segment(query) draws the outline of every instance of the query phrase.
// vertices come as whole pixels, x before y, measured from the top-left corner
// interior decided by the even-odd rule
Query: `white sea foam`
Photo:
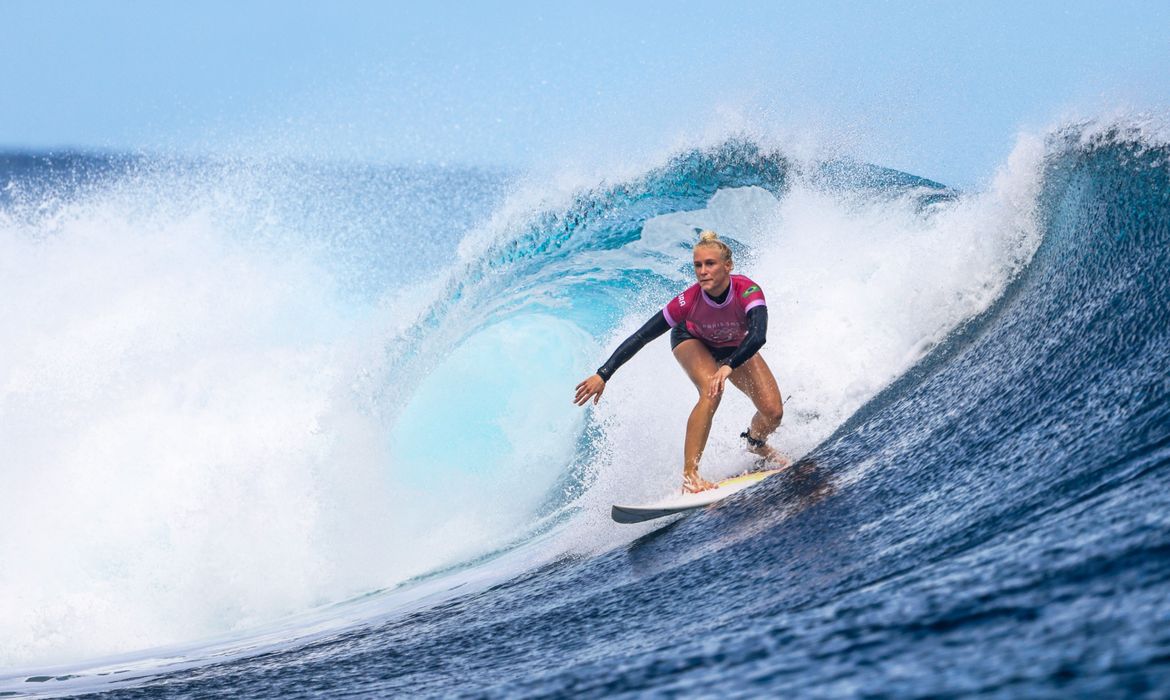
[[[493,459],[553,470],[543,482],[526,472],[497,486],[491,499],[491,478],[451,478],[448,489],[416,488],[435,474],[402,449],[441,447],[457,426],[393,446],[383,406],[400,404],[400,393],[385,373],[388,348],[441,288],[410,276],[418,271],[393,255],[399,287],[369,304],[354,303],[336,264],[280,216],[264,178],[238,172],[224,180],[152,174],[72,202],[46,202],[47,217],[27,210],[0,220],[0,497],[7,524],[0,532],[0,666],[55,663],[217,635],[384,587],[489,550],[512,535],[542,495],[515,485],[517,479],[547,487],[572,440],[536,443],[512,430],[574,432],[580,413],[514,402],[547,394],[547,376],[531,372],[511,394],[505,388],[474,399],[514,418],[536,408],[534,421],[512,421],[490,414],[480,420],[499,423]],[[591,342],[574,327],[513,323],[514,352],[501,346],[494,357],[501,367],[532,364],[523,338],[535,336],[588,348]],[[455,349],[430,379],[436,403],[468,368],[466,354]],[[446,467],[472,470],[492,460],[462,452]]]

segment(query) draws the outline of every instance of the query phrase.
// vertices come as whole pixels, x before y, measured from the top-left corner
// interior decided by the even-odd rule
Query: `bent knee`
[[[784,413],[783,406],[779,403],[775,404],[765,405],[757,408],[764,419],[777,425],[781,423]]]
[[[696,407],[713,413],[719,406],[723,395],[718,395],[714,397],[707,396],[705,393],[701,392],[697,402]]]

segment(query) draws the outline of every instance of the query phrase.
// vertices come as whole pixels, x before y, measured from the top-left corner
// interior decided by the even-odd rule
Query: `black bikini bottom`
[[[732,356],[738,348],[736,346],[726,347],[712,347],[700,338],[697,338],[688,332],[683,323],[679,323],[672,328],[670,338],[672,350],[685,340],[695,339],[703,344],[717,362],[722,361]]]

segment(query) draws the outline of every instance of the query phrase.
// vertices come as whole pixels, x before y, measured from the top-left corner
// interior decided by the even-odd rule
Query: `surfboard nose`
[[[614,521],[620,524],[634,524],[682,511],[674,511],[666,509],[629,508],[617,505],[613,505],[611,511],[611,516]]]

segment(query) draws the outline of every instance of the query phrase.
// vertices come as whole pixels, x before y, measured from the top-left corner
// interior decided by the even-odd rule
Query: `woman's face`
[[[694,267],[697,281],[702,289],[709,295],[719,296],[727,287],[732,269],[732,263],[723,259],[721,250],[718,246],[706,245],[700,245],[694,248]]]

